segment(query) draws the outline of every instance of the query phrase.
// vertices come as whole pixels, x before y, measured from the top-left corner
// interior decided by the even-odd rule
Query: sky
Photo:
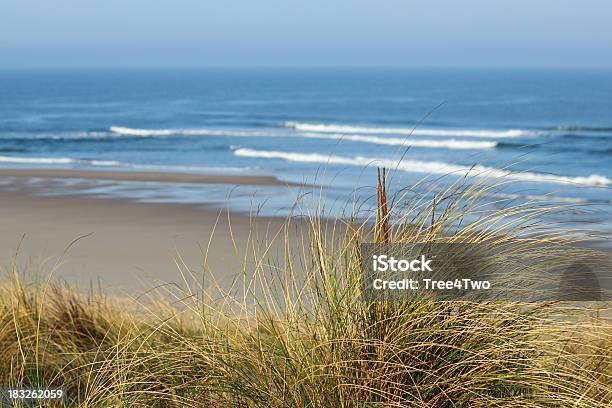
[[[612,1],[607,0],[124,0],[0,0],[0,67],[123,66],[277,66],[344,65],[457,66],[501,66],[612,67]]]

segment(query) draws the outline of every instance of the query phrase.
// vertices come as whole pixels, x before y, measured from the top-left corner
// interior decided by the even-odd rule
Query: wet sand
[[[160,182],[170,182],[191,183],[214,184],[253,185],[272,186],[281,186],[290,184],[271,176],[220,175],[214,174],[177,173],[147,172],[115,171],[99,170],[101,171],[81,170],[47,169],[0,169],[0,178],[9,177],[37,178],[54,179],[77,179],[94,180]]]

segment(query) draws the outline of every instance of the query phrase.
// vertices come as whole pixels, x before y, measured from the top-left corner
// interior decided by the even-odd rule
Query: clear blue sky
[[[612,66],[612,0],[298,0],[0,0],[0,67],[43,66],[214,65],[430,65]]]

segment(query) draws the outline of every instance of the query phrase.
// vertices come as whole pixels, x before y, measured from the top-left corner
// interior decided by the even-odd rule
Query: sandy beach
[[[87,289],[91,283],[113,291],[137,291],[163,283],[174,282],[183,285],[183,279],[176,262],[183,263],[194,273],[202,276],[204,255],[209,247],[208,266],[225,285],[231,284],[241,267],[250,232],[257,230],[261,242],[266,237],[274,237],[281,229],[284,219],[259,217],[253,221],[247,215],[231,214],[221,209],[196,207],[182,204],[147,204],[118,199],[101,199],[75,195],[57,196],[36,196],[23,190],[0,191],[0,263],[7,269],[16,253],[21,270],[37,271],[37,265],[44,265],[42,276],[52,275]],[[276,185],[282,184],[272,177],[247,177],[169,174],[165,173],[78,172],[67,170],[2,170],[0,176],[5,177],[34,177],[52,180],[60,178],[149,181],[208,183],[242,183]],[[277,239],[270,253],[282,254],[282,239]],[[241,256],[237,256],[233,241]],[[60,261],[60,267],[53,268]]]

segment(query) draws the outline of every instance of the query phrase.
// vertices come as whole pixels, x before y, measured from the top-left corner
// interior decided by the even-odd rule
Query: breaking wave
[[[497,142],[479,141],[466,141],[453,139],[443,140],[423,140],[400,138],[386,138],[364,135],[347,135],[335,133],[315,133],[309,132],[293,134],[256,131],[226,130],[206,129],[146,129],[119,127],[113,126],[109,130],[115,134],[128,136],[149,137],[159,137],[179,135],[196,136],[211,136],[266,137],[292,137],[296,136],[300,137],[320,139],[345,140],[349,141],[379,144],[384,145],[411,146],[418,147],[456,149],[485,149],[494,148]]]
[[[542,133],[533,130],[513,129],[502,130],[484,129],[440,129],[414,128],[398,128],[366,127],[330,124],[313,124],[297,122],[285,122],[283,126],[289,128],[302,131],[313,132],[352,133],[379,134],[388,134],[403,135],[426,136],[455,137],[505,138],[521,137],[530,136],[536,136]]]
[[[408,138],[386,138],[373,136],[357,135],[334,134],[324,133],[304,133],[303,136],[307,138],[343,140],[358,142],[371,143],[385,145],[409,146],[431,148],[464,149],[484,149],[495,148],[498,142],[478,141],[468,141],[452,139],[438,140],[427,140]]]
[[[433,174],[450,174],[464,176],[476,176],[512,179],[522,181],[583,185],[587,186],[609,186],[612,182],[608,177],[595,174],[585,177],[571,177],[529,172],[517,172],[478,165],[471,167],[434,161],[428,162],[424,161],[404,160],[400,161],[386,158],[377,158],[361,156],[350,157],[312,153],[301,153],[277,151],[267,151],[242,148],[234,150],[234,154],[238,156],[271,159],[281,159],[286,161],[331,164],[338,164],[354,166],[377,166],[409,172]]]
[[[129,136],[149,137],[172,136],[243,136],[275,136],[268,132],[229,130],[205,129],[146,129],[112,126],[111,125],[110,131],[115,134]]]
[[[113,161],[97,160],[79,159],[60,157],[55,158],[47,157],[26,157],[4,156],[0,156],[0,162],[4,163],[27,164],[82,164],[96,166],[121,166],[122,162]]]

